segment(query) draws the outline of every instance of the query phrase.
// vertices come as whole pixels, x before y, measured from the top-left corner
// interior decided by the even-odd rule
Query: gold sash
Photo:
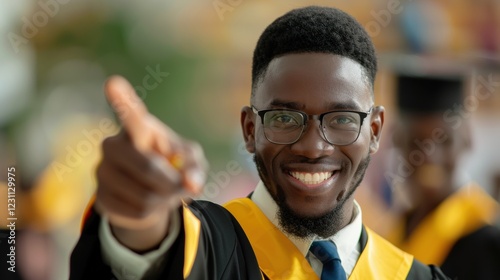
[[[319,279],[304,256],[296,247],[278,228],[274,226],[254,203],[248,197],[231,201],[225,206],[239,222],[250,241],[262,271],[271,279]],[[406,279],[414,257],[401,251],[367,228],[368,240],[366,246],[359,258],[349,279],[355,280]]]
[[[413,255],[419,260],[425,263],[430,264],[442,265],[449,252],[455,243],[462,237],[493,221],[498,210],[498,204],[478,186],[472,184],[457,191],[443,202],[431,213],[422,221],[407,240],[403,240],[404,236],[404,221],[400,220],[392,233],[388,236],[388,240],[403,250]]]
[[[199,219],[193,214],[185,203],[183,206],[183,215],[185,235],[185,249],[184,268],[183,273],[184,279],[188,279],[193,267],[196,257],[198,250],[201,228],[201,223]],[[263,274],[261,279],[264,279]]]
[[[183,275],[185,280],[188,277],[192,269],[198,250],[198,246],[200,235],[201,223],[199,219],[190,211],[188,207],[184,203],[183,208],[183,218],[185,233],[185,247],[184,262]]]

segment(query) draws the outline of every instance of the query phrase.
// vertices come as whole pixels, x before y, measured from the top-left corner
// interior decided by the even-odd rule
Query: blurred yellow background
[[[108,75],[119,74],[129,79],[151,112],[184,136],[199,141],[204,148],[211,166],[208,184],[201,198],[222,202],[237,196],[246,196],[253,188],[257,180],[252,158],[244,149],[239,124],[240,107],[249,104],[252,54],[259,35],[274,19],[292,8],[310,5],[335,6],[351,14],[365,27],[375,43],[380,60],[380,68],[375,89],[377,103],[386,106],[388,128],[395,113],[392,67],[409,61],[446,69],[451,61],[467,66],[469,73],[493,79],[491,93],[473,112],[475,148],[463,165],[464,171],[497,198],[500,181],[500,150],[495,146],[500,134],[500,31],[500,2],[493,0],[388,1],[384,0],[327,1],[197,0],[147,0],[143,1],[93,0],[2,0],[0,7],[0,181],[7,181],[7,167],[15,165],[17,180],[16,197],[19,221],[18,225],[31,234],[24,234],[27,244],[43,244],[28,246],[29,253],[18,252],[27,259],[22,279],[67,279],[70,252],[78,237],[80,217],[95,188],[93,171],[99,158],[100,141],[119,129],[103,95],[102,86]],[[383,209],[386,201],[379,185],[383,171],[376,155],[358,198]],[[365,219],[378,223],[386,218],[369,214],[378,212],[364,211]],[[383,151],[390,148],[390,128],[386,133]],[[6,193],[2,187],[0,206],[5,209]],[[7,214],[1,209],[2,225]],[[472,91],[474,82],[473,76],[470,81]]]

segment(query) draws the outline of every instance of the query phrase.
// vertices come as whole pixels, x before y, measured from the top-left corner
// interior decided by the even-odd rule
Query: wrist
[[[132,228],[122,226],[110,224],[111,231],[113,235],[119,243],[133,251],[140,254],[143,254],[158,248],[163,240],[167,237],[169,233],[170,214],[166,210],[160,217],[156,218],[154,223],[146,223],[150,226],[131,229]],[[150,216],[148,219],[152,219]]]

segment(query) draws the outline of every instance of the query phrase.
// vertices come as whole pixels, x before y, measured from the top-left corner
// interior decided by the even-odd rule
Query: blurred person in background
[[[500,205],[478,185],[468,181],[459,167],[460,160],[471,148],[471,131],[470,124],[464,114],[473,113],[466,111],[464,81],[462,77],[407,72],[399,74],[397,78],[397,95],[400,114],[394,135],[394,142],[400,153],[395,168],[392,172],[393,184],[402,189],[409,207],[402,210],[402,214],[386,238],[402,249],[411,253],[424,262],[440,265],[445,273],[453,279],[500,279],[500,229],[492,225]]]
[[[15,234],[7,227],[8,223],[1,223],[0,228],[0,250],[7,253],[14,251],[16,261],[11,264],[4,260],[5,254],[1,254],[2,265],[0,273],[0,279],[45,280],[65,279],[69,273],[66,263],[73,245],[78,234],[78,225],[87,201],[93,193],[95,184],[91,175],[100,155],[98,147],[93,146],[91,142],[98,144],[105,137],[117,132],[117,128],[112,121],[104,116],[100,118],[92,117],[77,117],[67,118],[66,126],[54,131],[54,135],[57,140],[51,150],[51,162],[33,174],[27,172],[26,162],[18,159],[11,173],[15,179],[12,183],[13,188],[8,188],[7,183],[0,182],[0,201],[10,202],[12,206],[0,208],[0,219],[7,222],[9,218],[15,218]],[[97,130],[95,124],[100,122],[108,124],[104,130]],[[88,137],[81,138],[82,130]],[[15,209],[11,214],[8,208]],[[15,267],[10,271],[6,268]]]
[[[124,131],[103,142],[103,159],[97,171],[98,187],[94,204],[88,215],[79,241],[72,255],[71,279],[113,278],[132,279],[333,279],[447,279],[437,267],[423,265],[411,256],[399,250],[362,225],[361,209],[352,196],[362,179],[372,154],[377,151],[384,119],[384,107],[374,105],[373,90],[377,63],[373,44],[361,25],[351,16],[335,8],[307,7],[294,10],[275,20],[262,34],[255,49],[253,60],[251,105],[242,108],[240,120],[247,151],[254,155],[261,180],[250,197],[231,201],[223,208],[212,203],[200,201],[181,202],[186,195],[199,193],[206,172],[203,153],[197,145],[182,138],[149,113],[128,82],[120,77],[112,77],[105,86],[106,94],[124,126]]]

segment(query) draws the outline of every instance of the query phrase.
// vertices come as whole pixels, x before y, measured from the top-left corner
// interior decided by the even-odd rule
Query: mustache
[[[284,160],[280,163],[281,167],[286,166],[290,164],[314,164],[325,165],[340,166],[341,168],[345,168],[347,164],[345,161],[339,159],[335,159],[327,156],[313,159],[301,156],[295,156],[295,157]]]

